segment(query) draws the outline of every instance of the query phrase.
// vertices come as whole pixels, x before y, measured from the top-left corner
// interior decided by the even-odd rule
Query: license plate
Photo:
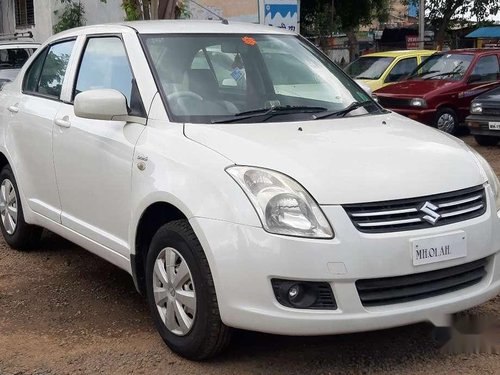
[[[500,122],[489,122],[489,129],[492,130],[500,130]]]
[[[466,235],[464,232],[457,232],[449,234],[415,239],[411,241],[413,264],[415,266],[439,262],[464,257],[467,255]]]

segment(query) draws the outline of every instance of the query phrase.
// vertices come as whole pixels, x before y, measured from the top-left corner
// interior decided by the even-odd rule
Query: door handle
[[[19,107],[17,107],[17,103],[16,105],[13,105],[8,107],[8,111],[14,114],[18,113],[19,111]]]
[[[66,118],[68,117],[65,117],[61,119],[55,119],[54,122],[57,126],[65,128],[69,128],[71,125],[70,121]]]

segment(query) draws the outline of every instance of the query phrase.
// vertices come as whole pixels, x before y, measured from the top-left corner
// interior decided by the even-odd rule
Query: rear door
[[[56,115],[61,106],[60,97],[65,78],[67,68],[70,61],[75,40],[65,40],[53,44],[45,48],[35,59],[27,70],[22,85],[22,91],[15,102],[9,105],[10,116],[8,122],[7,146],[12,159],[19,186],[32,210],[54,221],[60,222],[60,202],[57,188],[52,150],[52,132]]]

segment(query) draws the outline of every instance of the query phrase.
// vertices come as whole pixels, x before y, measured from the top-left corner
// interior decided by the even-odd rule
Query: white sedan
[[[16,80],[0,90],[0,227],[9,246],[23,251],[36,245],[43,227],[65,237],[130,273],[139,291],[147,296],[152,316],[162,338],[173,351],[192,359],[211,358],[228,344],[232,327],[285,335],[324,335],[386,328],[424,321],[446,325],[446,315],[470,308],[498,295],[500,288],[500,204],[498,179],[488,163],[460,140],[381,108],[366,92],[308,42],[287,31],[250,24],[178,21],[160,21],[86,27],[65,32],[48,40],[27,63]]]

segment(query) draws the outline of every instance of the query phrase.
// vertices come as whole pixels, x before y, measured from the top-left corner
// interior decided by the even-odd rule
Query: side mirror
[[[113,121],[111,120],[122,121],[127,119],[128,113],[127,102],[125,96],[117,90],[109,89],[97,89],[85,91],[76,95],[74,102],[74,111],[76,116],[78,117],[97,120],[102,120]]]
[[[482,80],[482,76],[478,74],[471,74],[469,77],[467,82],[470,83],[480,82]]]

